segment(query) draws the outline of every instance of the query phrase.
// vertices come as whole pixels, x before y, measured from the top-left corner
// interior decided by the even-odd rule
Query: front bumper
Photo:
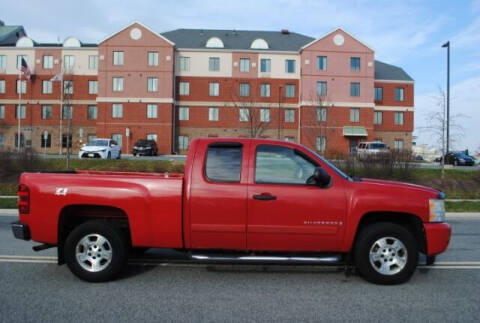
[[[31,236],[30,231],[28,226],[23,224],[19,221],[17,221],[12,223],[11,222],[11,226],[14,237],[18,239],[25,240],[30,240],[31,238]]]
[[[81,151],[79,154],[79,158],[106,158],[106,152],[103,152],[99,151],[95,152]]]
[[[153,152],[149,149],[141,150],[134,149],[132,153],[134,154],[141,155],[151,155],[152,153]]]
[[[451,226],[446,223],[424,223],[425,233],[426,237],[427,251],[427,256],[432,256],[444,252],[447,248],[449,244],[451,235]]]

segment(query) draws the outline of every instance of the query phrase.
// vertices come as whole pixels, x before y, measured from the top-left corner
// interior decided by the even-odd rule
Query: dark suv
[[[150,140],[140,139],[135,144],[132,152],[133,156],[139,155],[143,155],[156,156],[158,152],[157,146],[155,141],[154,140]]]
[[[457,165],[468,166],[474,166],[475,162],[473,158],[469,156],[462,152],[451,152],[445,155],[445,164],[451,164],[457,166]]]

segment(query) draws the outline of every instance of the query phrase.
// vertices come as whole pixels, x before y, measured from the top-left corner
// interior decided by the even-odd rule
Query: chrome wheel
[[[408,255],[406,247],[399,239],[392,237],[383,237],[374,242],[370,250],[369,257],[371,266],[379,273],[383,275],[394,275],[402,271],[406,264]]]
[[[111,263],[112,257],[112,248],[110,242],[103,236],[99,234],[88,234],[81,239],[77,244],[75,249],[75,253],[76,259],[79,265],[84,269],[90,272],[98,272],[104,270]]]

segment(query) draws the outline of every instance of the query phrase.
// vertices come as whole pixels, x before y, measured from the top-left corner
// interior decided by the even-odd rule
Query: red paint
[[[364,216],[372,212],[389,212],[397,216],[414,215],[422,222],[426,233],[427,251],[429,255],[438,254],[446,249],[451,234],[449,225],[442,223],[429,223],[429,199],[438,197],[438,191],[425,187],[395,182],[365,179],[361,181],[346,180],[304,146],[275,140],[225,138],[193,139],[185,167],[185,175],[177,174],[103,172],[93,171],[78,171],[74,174],[23,173],[19,183],[28,187],[30,194],[29,213],[20,215],[21,222],[29,226],[34,241],[56,244],[60,213],[65,207],[73,205],[94,205],[116,207],[127,215],[133,246],[197,249],[214,249],[276,251],[318,251],[347,252],[351,249],[360,222]],[[325,169],[332,177],[332,184],[326,188],[303,185],[269,184],[258,184],[254,182],[256,147],[260,145],[278,145],[298,150]],[[205,178],[204,169],[208,145],[221,142],[233,142],[243,144],[241,175],[239,183],[215,183]],[[255,194],[269,194],[277,196],[275,200],[262,201],[253,199]],[[58,188],[67,189],[66,195],[56,194]]]

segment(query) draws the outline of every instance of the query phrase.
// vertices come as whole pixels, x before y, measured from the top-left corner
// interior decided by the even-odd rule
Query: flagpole
[[[17,87],[19,94],[19,98],[17,110],[16,112],[18,121],[17,138],[17,150],[18,154],[20,152],[21,136],[21,96],[23,87],[22,84],[22,78],[21,80],[22,73],[20,69],[19,74],[19,86],[17,86]]]
[[[63,61],[61,58],[60,62],[61,66],[61,71],[60,75],[61,75],[60,85],[61,89],[60,102],[60,125],[59,123],[60,142],[59,147],[60,145],[59,151],[60,149],[59,153],[61,156],[63,152],[62,150],[63,142],[62,133],[62,129],[63,109],[63,90],[64,86],[63,81]]]

